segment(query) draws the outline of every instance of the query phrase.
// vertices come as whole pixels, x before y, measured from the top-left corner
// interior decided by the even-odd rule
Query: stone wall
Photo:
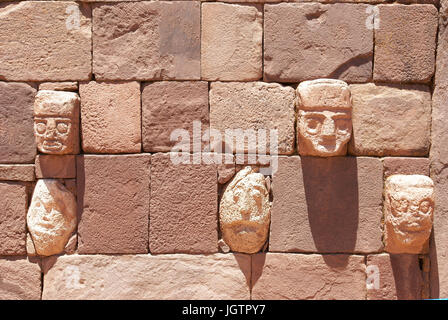
[[[137,1],[113,0],[0,2],[0,299],[419,299],[448,297],[448,18],[448,0],[309,0]],[[398,174],[431,176],[435,189],[434,220],[428,250],[390,253],[385,244],[385,179]],[[320,156],[308,152],[300,131],[301,107],[309,107],[298,86],[314,79],[343,79],[350,94],[350,137],[339,153]],[[258,133],[256,143],[229,146],[208,137],[225,133],[228,128]],[[39,139],[41,122],[49,129],[51,118],[62,138],[68,127],[74,135],[63,141],[61,150],[56,137]],[[324,91],[322,101],[335,97]],[[254,217],[254,212],[262,212],[263,219]],[[45,93],[58,98],[51,102]]]

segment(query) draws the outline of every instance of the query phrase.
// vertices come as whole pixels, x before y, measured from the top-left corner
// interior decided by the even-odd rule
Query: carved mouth
[[[57,140],[45,140],[43,143],[43,147],[48,150],[53,151],[57,151],[61,150],[63,146],[62,143]]]

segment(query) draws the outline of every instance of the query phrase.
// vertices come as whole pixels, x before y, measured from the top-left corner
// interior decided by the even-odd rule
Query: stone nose
[[[330,118],[326,118],[322,126],[322,136],[325,137],[330,137],[335,136],[335,131],[336,129],[334,120]]]
[[[47,120],[46,129],[46,136],[49,137],[55,137],[57,134],[56,122],[52,119],[48,119],[50,120]]]

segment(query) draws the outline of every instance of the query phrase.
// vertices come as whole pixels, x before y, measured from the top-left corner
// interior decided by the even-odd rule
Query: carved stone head
[[[269,230],[271,205],[269,201],[269,193],[266,186],[265,177],[260,173],[255,172],[251,167],[247,167],[237,173],[233,179],[226,188],[220,203],[220,226],[223,238],[232,251],[248,253],[255,253],[261,250],[267,239]]]
[[[414,254],[427,252],[429,239],[433,223],[434,205],[434,186],[433,181],[429,177],[421,175],[392,175],[386,180],[385,187],[385,201],[384,205],[385,221],[385,243],[386,251],[390,253],[409,253]]]
[[[299,154],[305,156],[317,156],[324,157],[345,155],[347,152],[347,144],[350,139],[352,131],[352,124],[351,115],[352,109],[350,89],[345,81],[329,79],[319,79],[301,82],[297,88],[298,106],[298,119],[297,123]]]
[[[38,150],[43,153],[60,155],[65,154],[75,154],[79,153],[79,103],[80,99],[76,93],[59,91],[41,90],[36,96],[34,106],[34,129]]]

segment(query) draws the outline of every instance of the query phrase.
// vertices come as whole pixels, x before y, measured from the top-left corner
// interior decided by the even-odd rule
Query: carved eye
[[[67,123],[63,122],[59,122],[57,125],[57,129],[60,133],[64,134],[68,132],[68,128],[69,128]]]
[[[425,214],[429,213],[430,210],[432,206],[430,201],[428,200],[423,200],[422,202],[421,200],[419,207],[419,211],[425,213]]]
[[[45,133],[46,129],[46,123],[42,121],[40,122],[36,122],[35,126],[36,130],[39,134],[41,134]]]
[[[338,131],[343,132],[347,132],[349,130],[350,122],[348,119],[337,119],[335,120],[336,126]]]
[[[311,117],[306,119],[307,132],[313,134],[317,133],[320,129],[321,125],[321,119],[313,117]]]
[[[409,204],[408,200],[404,199],[397,199],[391,198],[392,202],[392,205],[395,209],[396,210],[400,212],[406,212],[408,208]]]

